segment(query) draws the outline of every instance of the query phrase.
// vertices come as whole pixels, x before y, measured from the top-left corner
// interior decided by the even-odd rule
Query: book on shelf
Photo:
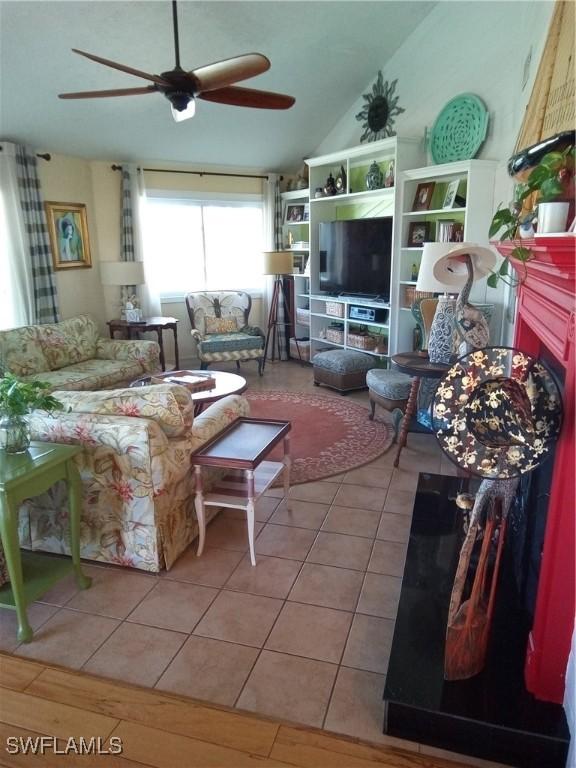
[[[187,371],[175,371],[167,376],[151,377],[151,384],[160,384],[165,383],[183,385],[192,393],[213,389],[216,385],[215,379],[208,373],[205,374]]]

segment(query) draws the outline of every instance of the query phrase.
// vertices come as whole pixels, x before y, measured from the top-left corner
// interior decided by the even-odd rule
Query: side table
[[[255,567],[254,535],[255,503],[280,473],[284,472],[284,494],[288,502],[290,482],[290,455],[289,432],[292,426],[289,421],[244,418],[240,417],[233,422],[191,456],[196,478],[196,490],[195,505],[199,528],[199,540],[197,556],[201,556],[204,546],[206,524],[204,506],[210,506],[240,508],[246,510],[251,563]],[[202,482],[202,466],[222,467],[230,470],[208,494],[204,494]],[[282,439],[284,446],[283,462],[264,461],[265,457]]]
[[[408,429],[412,418],[416,411],[416,407],[421,378],[440,378],[450,369],[451,365],[442,363],[431,363],[426,353],[411,352],[392,355],[391,361],[400,372],[413,376],[412,384],[404,416],[402,421],[396,456],[394,462],[394,467],[398,467],[400,455],[404,446],[406,445]]]
[[[177,332],[177,327],[178,319],[173,317],[168,317],[158,316],[156,317],[145,318],[138,322],[128,322],[124,320],[118,319],[107,321],[109,328],[110,338],[114,338],[115,332],[122,332],[128,340],[133,338],[132,334],[136,332],[156,332],[160,349],[160,361],[163,372],[166,370],[164,349],[163,342],[163,329],[172,330],[174,338],[175,356],[175,370],[179,370],[179,354]]]
[[[81,478],[73,458],[82,450],[80,446],[33,442],[28,452],[20,454],[10,454],[0,451],[0,534],[10,582],[0,587],[0,606],[16,610],[18,621],[17,639],[21,642],[30,642],[34,634],[28,622],[26,607],[43,594],[67,574],[73,571],[80,590],[90,587],[91,579],[83,574],[81,569],[79,540],[81,501]],[[19,545],[18,528],[18,509],[24,499],[43,493],[59,480],[64,480],[68,486],[71,560],[30,552],[21,552]]]

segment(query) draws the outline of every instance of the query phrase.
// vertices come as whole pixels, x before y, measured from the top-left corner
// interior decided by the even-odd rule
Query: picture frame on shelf
[[[427,221],[419,221],[417,222],[411,222],[409,225],[408,237],[407,242],[407,247],[422,247],[425,242],[430,240],[431,223]]]
[[[448,183],[445,194],[442,206],[443,209],[449,209],[453,208],[455,203],[459,186],[460,180],[456,179]]]
[[[87,221],[86,204],[66,203],[47,201],[44,206],[47,220],[54,270],[59,270],[79,268],[88,268],[92,267]]]
[[[307,265],[308,259],[308,254],[302,253],[293,253],[293,274],[304,274]]]
[[[297,223],[308,221],[309,217],[309,209],[306,213],[307,204],[301,203],[288,203],[286,206],[284,222],[288,224]],[[308,218],[304,218],[307,212]]]
[[[435,187],[435,182],[425,182],[418,184],[416,191],[412,208],[413,211],[424,211],[429,209],[434,191]]]

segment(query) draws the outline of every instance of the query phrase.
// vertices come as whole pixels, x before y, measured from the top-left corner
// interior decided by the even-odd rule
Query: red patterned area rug
[[[292,463],[291,484],[299,484],[321,479],[359,467],[375,459],[390,448],[393,438],[392,429],[380,421],[369,421],[367,409],[343,397],[276,390],[248,391],[244,396],[250,401],[251,417],[290,420],[292,425],[290,434]],[[281,461],[283,447],[278,445],[268,458]]]

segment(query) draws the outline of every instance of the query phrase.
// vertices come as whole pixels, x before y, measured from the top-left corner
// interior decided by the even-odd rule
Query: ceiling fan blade
[[[199,94],[198,97],[205,100],[237,106],[267,109],[289,109],[295,102],[295,98],[287,95],[266,91],[231,86],[214,90]]]
[[[72,50],[82,56],[94,61],[124,72],[143,78],[164,86],[170,85],[163,78],[158,75],[147,73],[89,53],[73,48]]]
[[[59,98],[64,99],[100,98],[108,97],[134,95],[140,95],[148,93],[154,93],[159,92],[155,86],[148,86],[140,88],[131,88],[96,91],[75,92],[69,93],[59,94]]]
[[[198,92],[211,91],[228,86],[236,82],[250,78],[267,71],[270,67],[270,62],[264,55],[257,53],[250,53],[210,64],[191,71],[187,73],[196,80]]]

